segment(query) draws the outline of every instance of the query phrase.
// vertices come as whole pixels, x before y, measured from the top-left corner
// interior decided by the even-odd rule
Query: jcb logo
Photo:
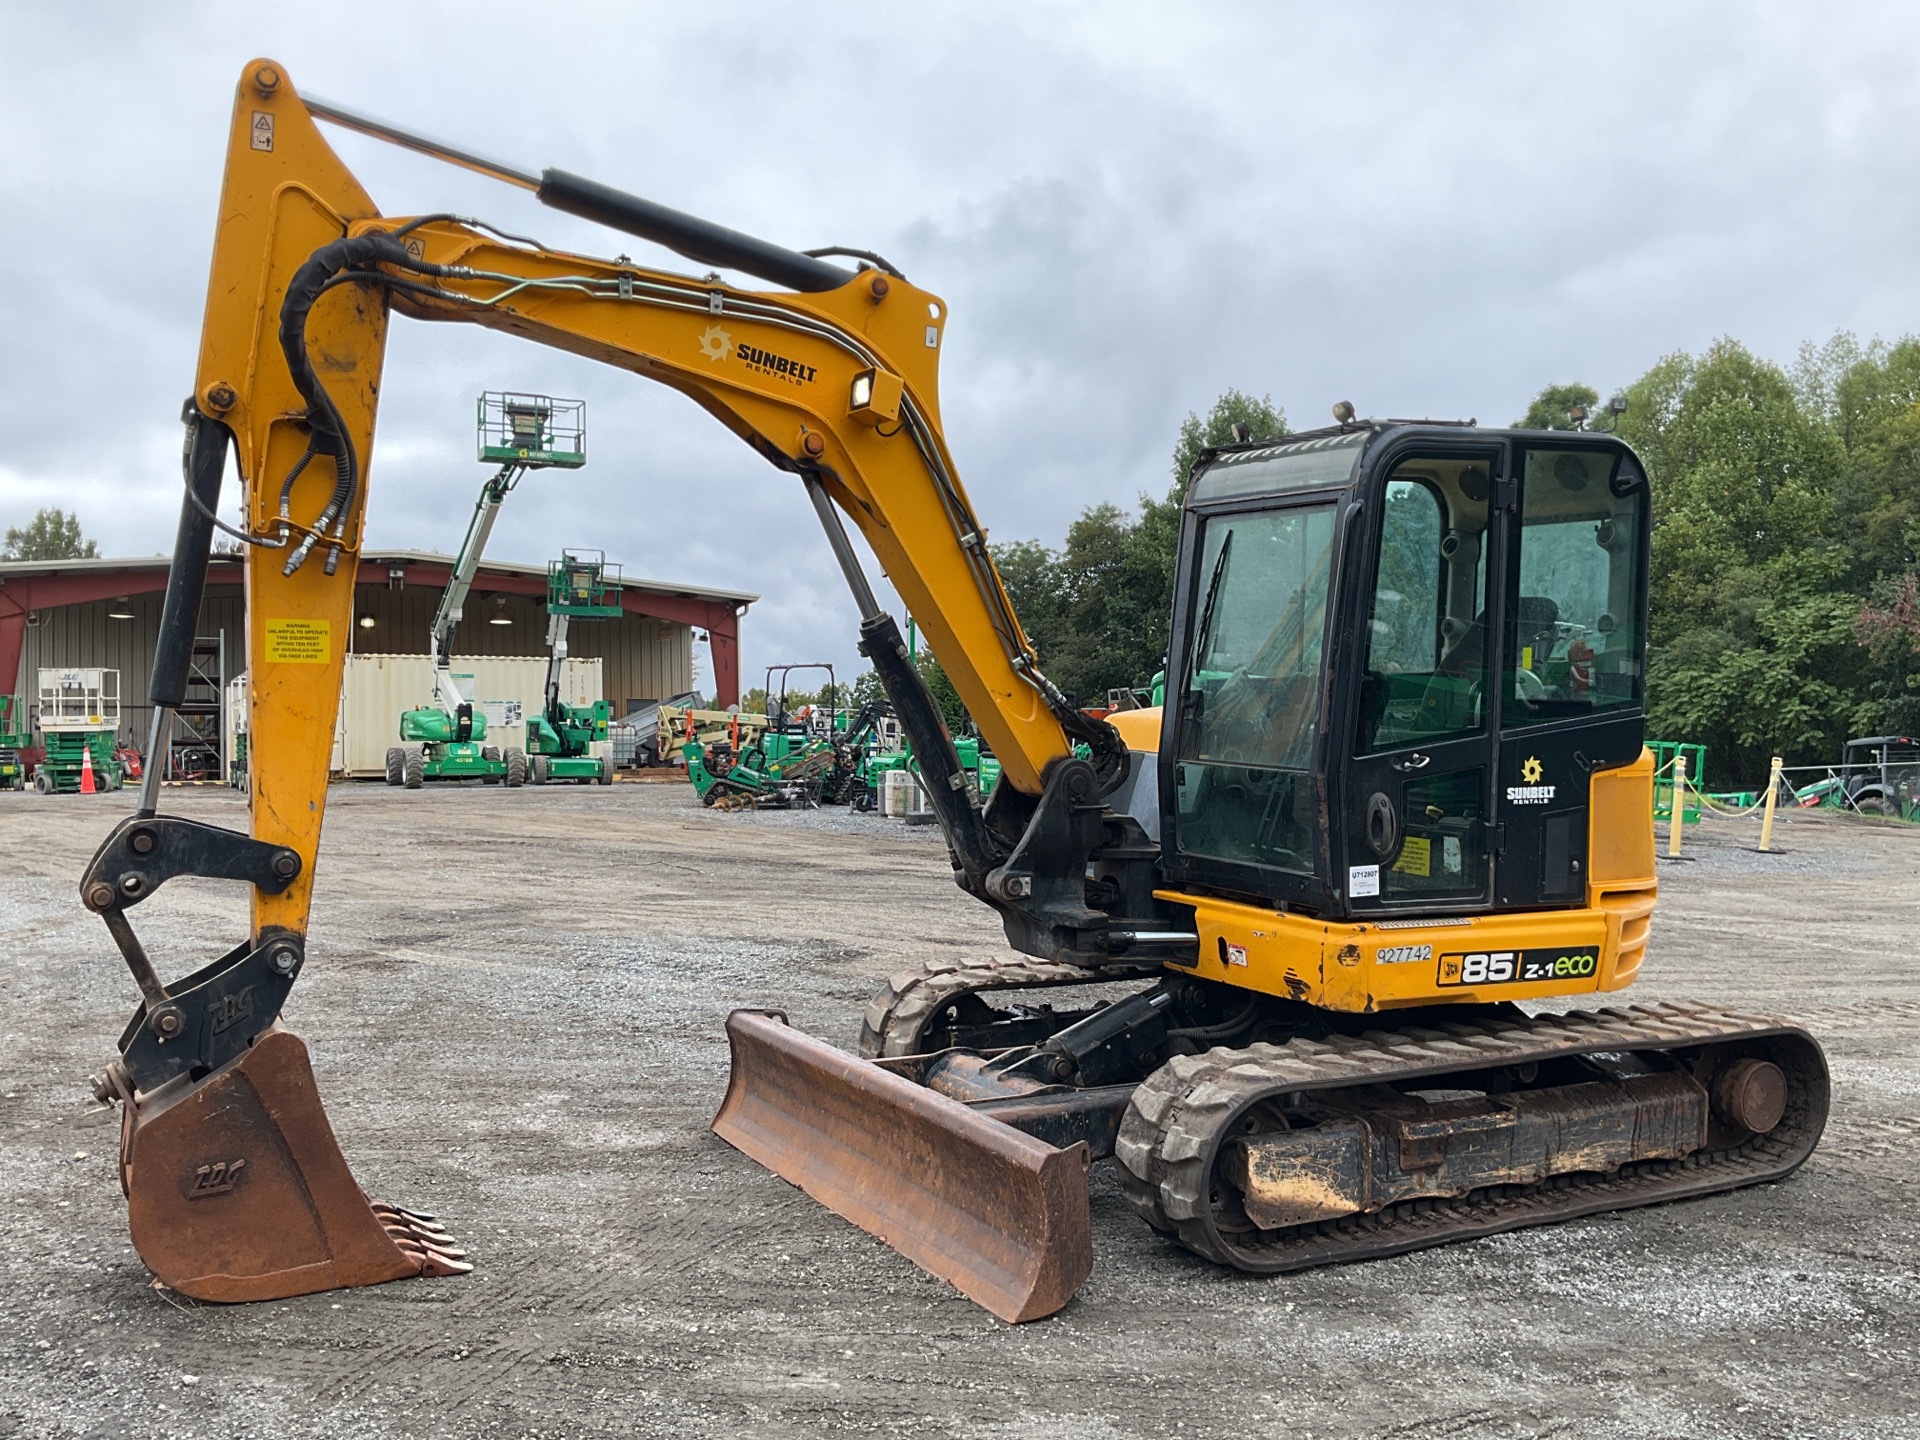
[[[249,1018],[253,1014],[249,986],[238,992],[222,996],[207,1008],[211,1033],[219,1034],[241,1019]]]
[[[1518,955],[1511,951],[1443,955],[1439,966],[1438,983],[1442,985],[1475,985],[1505,983],[1515,979]]]
[[[243,1157],[235,1160],[204,1165],[197,1167],[187,1198],[193,1200],[224,1193],[234,1189],[247,1162]]]

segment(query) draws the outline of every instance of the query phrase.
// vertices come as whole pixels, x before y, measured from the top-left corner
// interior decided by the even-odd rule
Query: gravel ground
[[[116,1121],[87,1096],[136,995],[103,929],[75,898],[84,860],[130,799],[0,795],[0,1432],[38,1437],[471,1437],[884,1435],[998,1437],[1320,1436],[1581,1437],[1920,1436],[1920,1225],[1912,1201],[1920,1112],[1920,831],[1871,821],[1789,816],[1775,857],[1752,854],[1752,822],[1708,822],[1661,871],[1665,891],[1639,999],[1690,996],[1798,1014],[1830,1047],[1836,1107],[1824,1144],[1797,1177],[1777,1186],[1272,1280],[1226,1274],[1166,1245],[1136,1221],[1102,1166],[1093,1185],[1096,1270],[1078,1299],[1051,1321],[1010,1329],[746,1160],[706,1132],[726,1077],[722,1016],[738,1003],[778,1003],[809,1031],[850,1045],[861,1007],[883,973],[930,954],[999,953],[998,925],[950,885],[937,835],[846,813],[715,815],[675,784],[514,791],[336,788],[322,857],[310,960],[286,1018],[307,1039],[347,1156],[370,1193],[437,1212],[476,1256],[475,1274],[243,1307],[202,1306],[155,1288],[129,1246],[114,1171]],[[180,974],[241,937],[246,907],[235,888],[176,881],[135,915],[165,974]],[[238,827],[243,805],[221,790],[168,793],[167,809]]]

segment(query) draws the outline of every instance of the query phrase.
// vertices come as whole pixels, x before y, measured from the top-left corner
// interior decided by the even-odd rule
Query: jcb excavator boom
[[[359,1204],[320,1110],[300,1041],[277,1028],[280,1008],[303,963],[314,865],[325,804],[329,742],[347,640],[389,313],[486,325],[608,363],[681,390],[806,488],[861,607],[861,638],[915,747],[953,851],[958,882],[1003,912],[1016,944],[1045,951],[1104,953],[1106,921],[1068,884],[1020,864],[1020,844],[1037,820],[1087,829],[1086,803],[1127,764],[1114,732],[1077,712],[1044,677],[1009,603],[940,430],[937,372],[947,307],[878,259],[854,269],[753,239],[558,170],[534,178],[299,96],[281,66],[263,59],[245,67],[233,114],[197,375],[187,408],[186,491],[153,672],[156,732],[182,700],[213,528],[227,529],[247,545],[251,835],[241,836],[161,814],[151,775],[137,812],[105,841],[83,879],[83,900],[106,921],[144,996],[101,1091],[127,1101],[124,1166],[138,1248],[167,1284],[210,1299],[258,1298],[456,1265],[443,1234],[415,1213]],[[769,293],[546,248],[446,214],[386,218],[321,137],[316,117],[368,131],[536,191],[544,203],[795,290]],[[216,876],[252,885],[251,936],[192,976],[163,983],[132,930],[129,910],[171,877]],[[989,818],[970,801],[953,747],[840,522],[850,516],[926,630],[1004,765],[1006,802]],[[215,518],[229,449],[243,483],[243,524],[235,530]],[[279,1222],[296,1211],[319,1217],[311,1233]]]

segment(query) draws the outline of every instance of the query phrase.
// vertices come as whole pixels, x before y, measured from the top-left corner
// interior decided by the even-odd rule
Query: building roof
[[[170,556],[158,555],[146,557],[104,557],[83,559],[0,561],[0,584],[9,576],[64,575],[165,572],[170,566]],[[742,608],[760,600],[759,594],[630,576],[622,576],[623,586],[653,594],[693,600],[728,602]],[[456,557],[438,552],[402,549],[363,550],[359,558],[362,569],[381,569],[396,565],[420,565],[451,569]],[[545,581],[547,565],[483,560],[477,575],[513,576]],[[209,579],[226,583],[238,583],[239,558],[225,553],[212,556]],[[235,571],[231,582],[221,571]],[[373,583],[364,574],[356,583]]]

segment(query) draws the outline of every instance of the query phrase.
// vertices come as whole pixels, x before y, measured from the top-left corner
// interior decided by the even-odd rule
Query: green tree
[[[1646,459],[1652,484],[1654,521],[1647,687],[1650,731],[1658,736],[1707,744],[1712,784],[1730,784],[1764,775],[1769,754],[1783,753],[1793,762],[1831,758],[1843,740],[1875,718],[1873,663],[1851,633],[1862,602],[1850,585],[1857,567],[1835,515],[1850,460],[1839,429],[1820,395],[1839,391],[1760,360],[1732,340],[1721,340],[1701,356],[1669,355],[1629,387],[1618,430]]]
[[[56,508],[42,508],[25,527],[10,527],[6,533],[0,559],[15,560],[50,560],[98,557],[96,543],[83,537],[76,513],[64,513]]]
[[[1009,596],[1048,677],[1078,704],[1104,703],[1108,689],[1143,685],[1164,665],[1177,554],[1181,509],[1192,468],[1205,448],[1234,442],[1234,425],[1243,424],[1252,438],[1276,439],[1288,433],[1284,413],[1266,396],[1255,398],[1233,388],[1220,395],[1204,418],[1191,412],[1179,427],[1172,459],[1173,481],[1164,498],[1141,494],[1137,515],[1109,502],[1089,507],[1070,525],[1062,547],[1056,550],[1031,539],[994,545],[993,554]]]
[[[938,660],[923,644],[915,656],[915,664],[945,722],[950,733],[957,735],[967,733],[973,728],[971,719],[957,691]]]
[[[855,678],[849,688],[849,707],[857,710],[875,702],[885,703],[888,699],[876,670],[868,669]]]
[[[1588,385],[1576,382],[1568,384],[1547,386],[1536,395],[1524,417],[1514,423],[1514,428],[1564,431],[1585,429],[1601,418],[1598,392]]]
[[[1225,445],[1234,441],[1233,426],[1237,423],[1245,425],[1251,439],[1277,439],[1290,433],[1283,410],[1273,405],[1270,394],[1255,398],[1230,387],[1218,397],[1204,419],[1190,411],[1180,427],[1173,456],[1173,487],[1167,499],[1177,507],[1184,495],[1194,465],[1206,447]]]
[[[1908,735],[1920,730],[1920,573],[1912,571],[1877,582],[1875,592],[1853,622],[1853,637],[1867,650],[1880,673],[1877,695],[1880,712],[1878,729]]]

